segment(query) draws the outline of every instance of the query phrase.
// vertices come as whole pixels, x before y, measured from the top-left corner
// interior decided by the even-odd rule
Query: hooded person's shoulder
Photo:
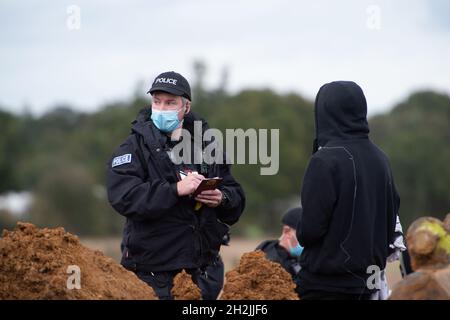
[[[311,156],[310,162],[313,162],[320,166],[326,167],[330,169],[332,169],[337,165],[344,154],[345,150],[340,149],[342,148],[326,147],[321,147],[320,149]]]
[[[384,162],[387,167],[390,168],[390,160],[388,156],[381,148],[371,141],[371,143],[379,159],[383,162]]]

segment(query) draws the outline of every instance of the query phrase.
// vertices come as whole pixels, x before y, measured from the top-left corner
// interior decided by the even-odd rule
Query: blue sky
[[[362,86],[367,96],[370,114],[384,111],[417,89],[433,89],[450,94],[450,2],[441,0],[383,1],[346,0],[342,1],[269,1],[259,0],[216,2],[203,0],[195,1],[60,1],[40,0],[19,1],[1,0],[0,5],[0,108],[20,113],[26,108],[36,114],[40,114],[59,104],[68,104],[81,111],[94,111],[105,103],[130,98],[137,90],[144,93],[155,76],[162,71],[175,70],[192,79],[192,63],[196,58],[205,61],[208,67],[206,87],[217,87],[223,68],[229,69],[228,88],[232,93],[245,88],[271,88],[283,93],[294,91],[312,100],[321,84],[334,80],[354,80]],[[66,11],[73,4],[80,9],[80,30],[69,30],[67,20],[74,16]]]

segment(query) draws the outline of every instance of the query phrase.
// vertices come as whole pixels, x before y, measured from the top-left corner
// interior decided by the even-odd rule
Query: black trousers
[[[217,260],[212,264],[203,269],[185,269],[186,272],[191,275],[194,283],[200,288],[203,300],[216,300],[224,284],[224,265],[220,256],[218,256]],[[182,269],[178,270],[159,272],[147,272],[137,271],[135,272],[138,277],[152,287],[159,299],[164,300],[172,300],[173,298],[171,291],[173,287],[173,280],[178,273],[182,271]]]

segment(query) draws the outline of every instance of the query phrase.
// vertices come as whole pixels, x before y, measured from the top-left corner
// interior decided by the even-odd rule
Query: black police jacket
[[[167,136],[157,129],[150,119],[151,107],[141,110],[136,120],[132,122],[131,134],[114,152],[107,169],[107,190],[109,202],[115,210],[126,218],[122,244],[122,265],[131,270],[140,270],[152,272],[202,267],[208,264],[216,258],[224,235],[228,232],[229,226],[237,222],[245,207],[245,196],[243,190],[230,173],[230,165],[223,164],[201,165],[205,170],[201,173],[207,177],[221,176],[224,180],[219,189],[226,194],[228,199],[225,204],[215,208],[210,208],[205,205],[198,211],[194,211],[194,201],[188,197],[178,197],[175,184],[179,181],[177,173],[179,168],[171,161],[166,149]],[[185,118],[183,126],[194,136],[194,120],[202,121],[202,133],[208,128],[207,122],[191,112]]]

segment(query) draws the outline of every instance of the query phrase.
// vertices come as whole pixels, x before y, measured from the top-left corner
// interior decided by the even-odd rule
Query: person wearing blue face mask
[[[187,107],[185,106],[180,109],[176,110],[163,110],[153,109],[152,111],[151,118],[156,127],[160,130],[165,133],[171,133],[180,126],[181,122],[179,118],[180,111],[182,111]],[[160,96],[163,94],[155,94],[154,100],[160,101],[162,97]],[[182,103],[185,105],[188,103]],[[171,98],[169,95],[169,99]]]
[[[229,231],[229,227],[237,222],[245,207],[245,194],[239,183],[235,180],[231,173],[230,165],[223,161],[208,163],[196,161],[195,155],[203,153],[208,144],[203,138],[208,126],[206,121],[191,111],[191,91],[188,81],[177,72],[166,72],[157,76],[148,92],[152,97],[151,108],[145,108],[140,111],[136,120],[132,122],[131,135],[114,151],[107,173],[107,183],[108,199],[113,208],[126,219],[123,234],[121,264],[153,288],[160,299],[174,299],[171,292],[174,277],[184,269],[189,274],[200,289],[204,300],[216,299],[222,288],[224,280],[224,265],[219,253],[220,248]],[[215,189],[203,191],[195,197],[191,196],[204,178],[222,177],[222,184]],[[188,156],[179,161],[175,157],[175,147],[184,145],[189,136],[186,131],[190,134],[191,138],[200,135],[203,143],[197,144],[193,141],[185,145],[190,149],[182,149]]]
[[[296,290],[298,294],[297,289],[299,285],[299,281],[298,274],[301,268],[300,265],[300,257],[303,251],[303,247],[299,243],[296,236],[296,230],[302,211],[302,207],[297,207],[287,211],[283,216],[281,221],[283,225],[282,228],[282,233],[279,239],[275,240],[267,240],[258,245],[255,250],[262,250],[265,254],[267,259],[280,264],[287,272],[291,274],[293,280],[297,285]]]

